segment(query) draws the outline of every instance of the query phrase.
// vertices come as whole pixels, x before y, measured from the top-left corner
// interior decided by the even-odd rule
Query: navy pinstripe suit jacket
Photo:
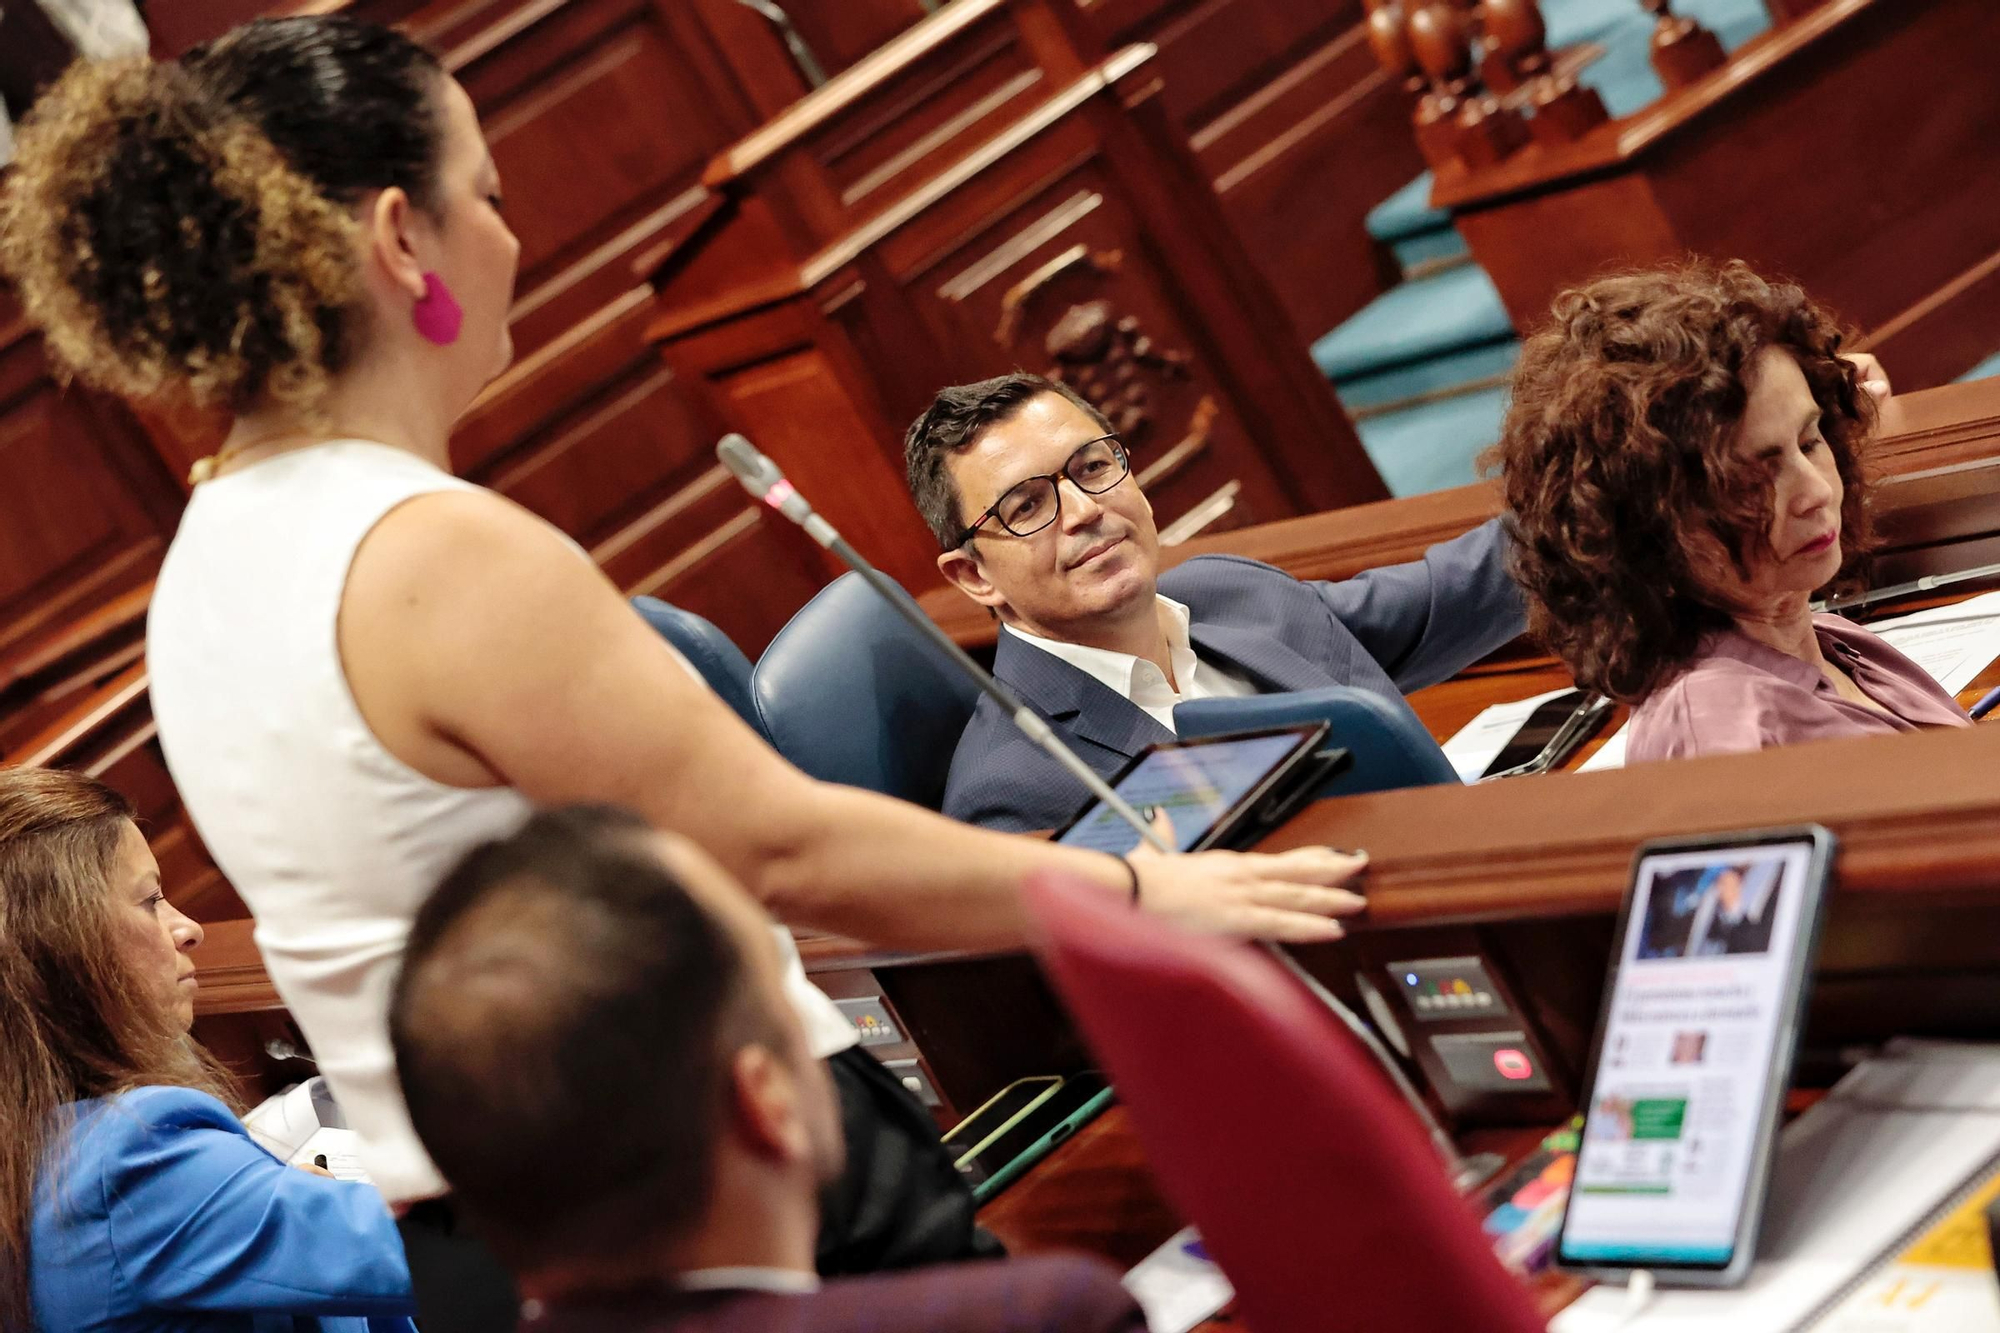
[[[1235,670],[1267,693],[1350,685],[1402,702],[1403,693],[1442,681],[1524,632],[1525,606],[1504,569],[1506,539],[1496,519],[1454,540],[1433,546],[1416,562],[1374,569],[1342,582],[1304,582],[1257,560],[1225,555],[1195,557],[1160,575],[1159,592],[1189,607],[1191,644],[1202,659]],[[942,808],[954,818],[1007,831],[1048,829],[1065,823],[1087,799],[1087,791],[1019,731],[997,706],[982,697],[955,751]],[[994,672],[1099,774],[1109,777],[1148,744],[1173,739],[1170,731],[1120,694],[1075,667],[1005,631],[996,646]]]

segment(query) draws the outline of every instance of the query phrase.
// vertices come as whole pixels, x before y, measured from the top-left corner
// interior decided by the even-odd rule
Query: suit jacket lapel
[[[1352,648],[1352,640],[1336,639],[1327,660],[1319,663],[1304,657],[1269,632],[1210,622],[1195,621],[1190,627],[1190,640],[1202,658],[1233,668],[1266,692],[1288,692],[1320,688],[1345,681]]]
[[[1001,632],[995,649],[994,674],[1062,730],[1130,759],[1147,745],[1174,739],[1172,732],[1130,701],[1081,670],[1010,633]]]

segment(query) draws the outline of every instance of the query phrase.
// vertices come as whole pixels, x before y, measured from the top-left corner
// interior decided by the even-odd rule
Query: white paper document
[[[1955,603],[1871,623],[1866,627],[1924,668],[1946,691],[1955,694],[1966,688],[2000,653],[2000,590]]]
[[[1578,772],[1588,772],[1622,768],[1625,764],[1629,724],[1623,725],[1606,740],[1604,744],[1578,767]]]
[[[1122,1283],[1144,1312],[1150,1333],[1185,1333],[1221,1310],[1235,1294],[1228,1279],[1206,1254],[1194,1227],[1184,1228],[1126,1274]]]
[[[1815,1327],[1820,1312],[1884,1259],[1946,1199],[2000,1155],[2000,1046],[1907,1042],[1856,1069],[1824,1100],[1783,1131],[1756,1263],[1743,1287],[1727,1291],[1662,1290],[1634,1317],[1623,1286],[1595,1287],[1552,1321],[1550,1333],[1774,1333]]]
[[[1571,691],[1569,686],[1519,701],[1489,706],[1446,742],[1442,748],[1463,782],[1475,782],[1539,705]]]
[[[251,1137],[268,1151],[290,1165],[320,1165],[337,1179],[371,1182],[361,1163],[358,1134],[347,1128],[322,1078],[314,1077],[271,1096],[243,1116]]]

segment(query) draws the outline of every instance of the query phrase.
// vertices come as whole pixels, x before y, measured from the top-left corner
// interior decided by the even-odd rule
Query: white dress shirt
[[[1173,708],[1184,700],[1249,696],[1258,693],[1257,687],[1230,670],[1197,658],[1189,636],[1190,614],[1186,606],[1162,595],[1156,597],[1165,614],[1161,618],[1167,638],[1177,691],[1155,664],[1137,656],[1073,643],[1053,640],[1007,625],[1002,629],[1074,666],[1135,704],[1167,729],[1174,732]]]

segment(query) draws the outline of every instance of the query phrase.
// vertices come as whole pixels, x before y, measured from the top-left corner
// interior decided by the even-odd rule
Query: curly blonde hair
[[[277,402],[312,419],[351,355],[360,283],[354,208],[367,189],[401,185],[421,207],[432,201],[441,128],[432,100],[441,70],[429,52],[392,31],[336,16],[257,21],[168,64],[138,58],[74,65],[38,100],[18,128],[16,165],[0,196],[0,270],[11,277],[60,370],[130,400],[236,413]]]

